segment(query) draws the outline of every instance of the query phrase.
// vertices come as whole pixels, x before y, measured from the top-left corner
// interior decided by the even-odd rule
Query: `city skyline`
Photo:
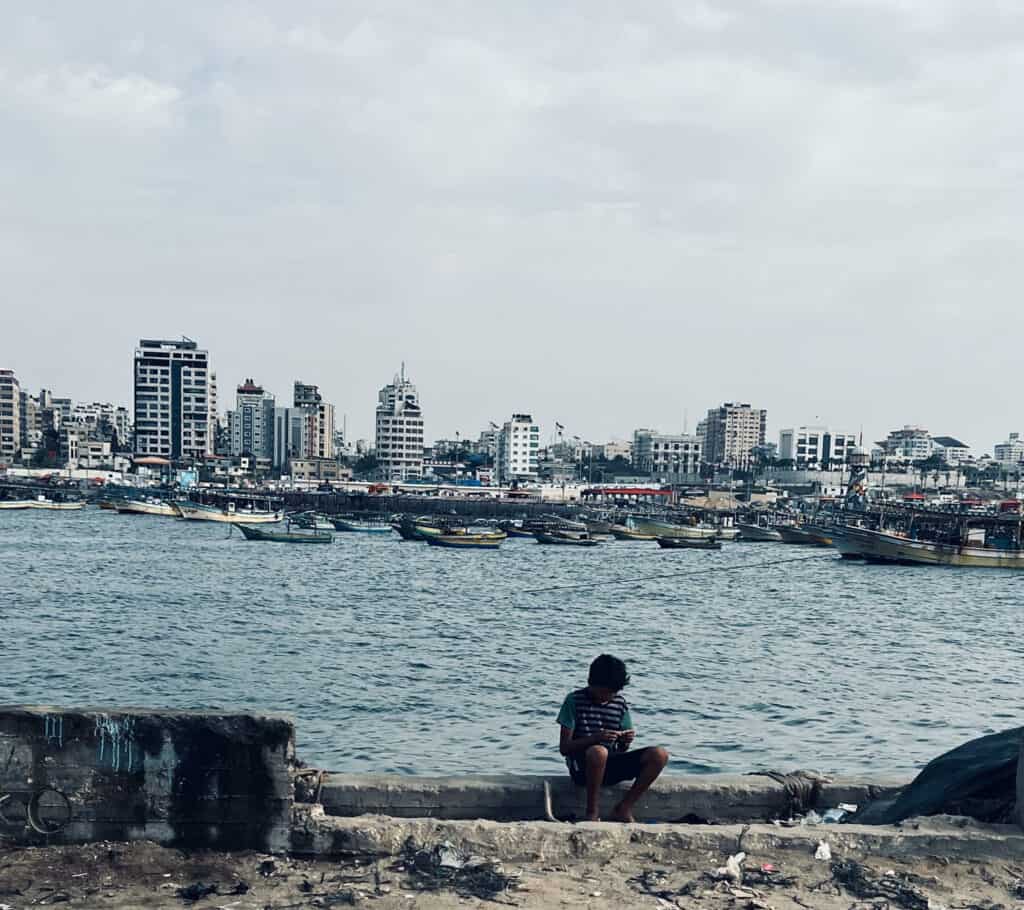
[[[1015,87],[1024,73],[1024,15],[1001,4],[640,3],[626,11],[586,4],[319,6],[213,2],[199,8],[121,4],[14,11],[1,37],[0,128],[5,150],[0,246],[6,251],[1,359],[33,386],[43,384],[91,399],[128,398],[125,352],[143,335],[199,337],[227,386],[249,375],[282,394],[294,377],[314,376],[360,437],[371,437],[375,392],[404,358],[422,391],[431,437],[471,432],[521,410],[587,438],[625,434],[632,424],[674,431],[724,400],[748,401],[769,411],[770,431],[815,420],[872,438],[907,422],[961,437],[982,453],[1019,426],[1011,390],[1023,317],[1016,299],[1024,274],[1015,231],[1024,191],[1013,150],[1021,144]]]
[[[542,429],[542,443],[546,444],[558,437],[557,425],[563,425],[562,438],[569,440],[576,437],[595,444],[615,440],[631,440],[634,430],[646,428],[669,434],[684,432],[694,434],[709,410],[717,408],[726,401],[742,402],[767,411],[766,443],[778,443],[781,431],[795,427],[820,425],[860,438],[862,428],[820,414],[788,421],[774,416],[770,404],[737,396],[730,399],[722,398],[704,407],[687,406],[680,409],[677,424],[626,419],[607,433],[586,433],[575,423],[573,414],[551,412],[549,416],[536,418]],[[334,394],[326,384],[319,383],[324,399],[334,405],[336,429],[341,429],[343,418],[347,423],[347,440],[353,444],[358,438],[373,443],[375,435],[375,410],[380,387],[389,383],[405,368],[406,379],[422,389],[413,366],[403,358],[392,372],[383,367],[369,383],[372,388],[371,401],[350,401],[347,396]],[[168,339],[188,337],[210,352],[210,370],[217,376],[220,387],[217,416],[225,423],[234,405],[234,391],[237,385],[252,380],[275,396],[282,395],[277,384],[261,380],[261,375],[282,373],[279,364],[267,364],[265,369],[246,369],[237,381],[222,375],[220,354],[201,339],[179,334]],[[443,397],[433,400],[432,390],[428,390],[425,444],[429,446],[436,439],[453,439],[457,434],[464,439],[474,439],[493,422],[502,424],[511,414],[524,409],[512,407],[506,412],[490,411],[488,416],[478,422],[456,419],[449,430],[434,428],[434,413],[451,414],[453,407],[445,406]],[[870,432],[867,426],[863,428],[863,445],[870,450],[891,431],[907,426],[923,426],[933,435],[953,435],[965,440],[975,457],[992,453],[994,446],[1004,442],[1016,428],[1010,424],[1001,433],[979,445],[964,433],[949,429],[947,420],[935,425],[923,421],[903,420]],[[77,402],[106,401],[132,408],[131,384],[125,397],[78,395],[58,384],[26,381],[24,373],[13,367],[22,387],[31,390],[46,388],[61,394],[69,394]],[[293,377],[280,381],[286,398],[297,380]],[[545,415],[546,409],[534,407],[532,413]],[[639,389],[638,402],[644,397]]]

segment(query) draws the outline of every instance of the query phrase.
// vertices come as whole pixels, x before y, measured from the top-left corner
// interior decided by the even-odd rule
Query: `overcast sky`
[[[593,440],[628,436],[637,425],[677,430],[723,400],[747,400],[769,411],[769,429],[820,420],[873,439],[906,422],[965,439],[979,454],[1024,424],[1020,408],[1022,317],[1024,6],[1019,0],[822,0],[419,2],[76,2],[9,5],[0,34],[0,367],[12,367],[26,385],[80,398],[130,402],[132,350],[139,337],[191,336],[210,349],[225,408],[247,375],[288,399],[294,378],[319,383],[355,436],[371,436],[376,392],[405,362],[422,395],[428,438],[475,433],[519,410]]]

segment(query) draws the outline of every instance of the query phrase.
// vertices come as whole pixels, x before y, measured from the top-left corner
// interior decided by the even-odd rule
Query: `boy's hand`
[[[629,749],[631,746],[635,738],[635,730],[630,729],[628,730],[620,731],[619,736],[619,741],[624,749]]]
[[[617,741],[620,735],[620,731],[608,730],[601,730],[597,735],[600,741],[602,742],[611,744]]]

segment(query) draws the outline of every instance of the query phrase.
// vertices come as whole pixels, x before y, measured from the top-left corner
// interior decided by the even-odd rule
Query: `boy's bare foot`
[[[612,820],[624,823],[635,823],[636,820],[632,813],[631,809],[623,808],[621,804],[616,806],[611,815]]]

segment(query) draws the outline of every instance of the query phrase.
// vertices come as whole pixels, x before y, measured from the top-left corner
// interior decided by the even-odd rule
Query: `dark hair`
[[[624,661],[609,654],[601,654],[590,664],[588,679],[588,684],[608,688],[617,692],[629,684],[630,678]]]

